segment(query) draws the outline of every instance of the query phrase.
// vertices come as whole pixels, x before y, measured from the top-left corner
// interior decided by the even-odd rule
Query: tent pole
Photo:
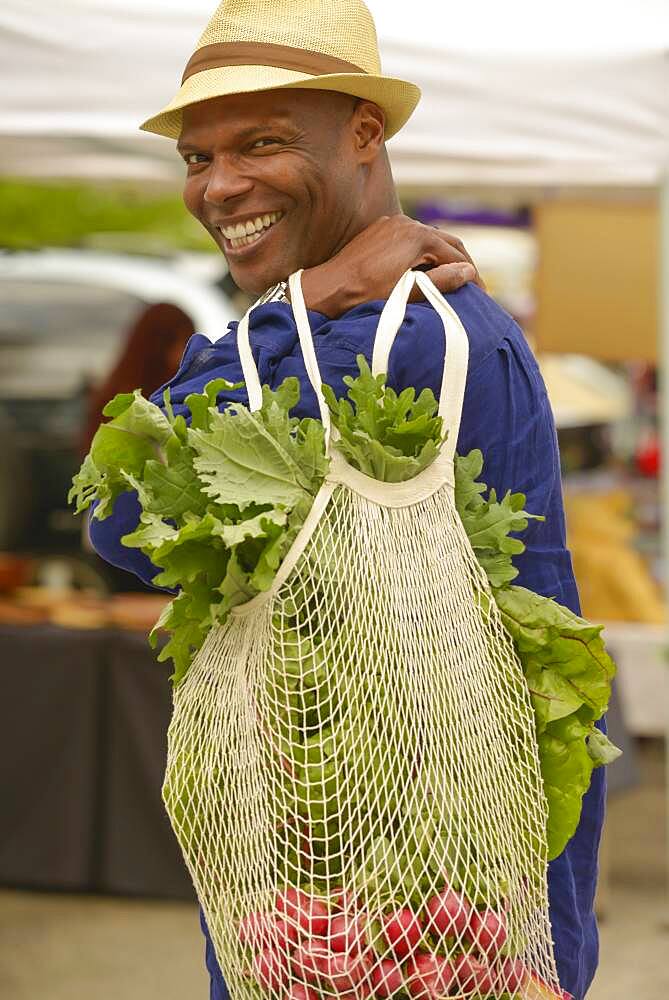
[[[669,601],[669,171],[661,179],[659,194],[658,310],[659,326],[659,412],[661,451],[661,475],[660,510],[662,541],[662,559],[663,585],[665,600]],[[669,805],[669,719],[665,736],[666,778],[666,800]],[[669,927],[669,883],[666,888],[667,896],[665,907],[665,926]],[[667,872],[669,872],[669,827],[667,833]]]

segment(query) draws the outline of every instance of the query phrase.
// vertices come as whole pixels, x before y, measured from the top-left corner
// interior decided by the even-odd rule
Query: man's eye
[[[193,158],[199,157],[202,159],[206,159],[205,154],[194,153],[190,153],[184,155],[184,160],[187,165],[193,165],[199,161]]]
[[[267,137],[256,140],[252,145],[252,148],[265,148],[265,145],[279,144],[280,140],[275,138]]]

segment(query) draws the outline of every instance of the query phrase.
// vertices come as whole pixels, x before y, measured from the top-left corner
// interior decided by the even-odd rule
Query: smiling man
[[[545,387],[519,326],[482,290],[476,271],[458,240],[402,216],[384,143],[407,122],[421,95],[416,85],[382,75],[373,20],[362,0],[224,0],[212,17],[186,69],[176,98],[142,127],[175,140],[186,165],[184,203],[218,244],[240,289],[262,298],[249,319],[251,342],[261,381],[275,389],[289,374],[299,377],[303,394],[294,414],[318,417],[316,399],[307,379],[284,282],[300,267],[320,371],[338,396],[345,392],[344,376],[357,374],[356,355],[370,357],[382,302],[406,268],[424,267],[459,315],[469,337],[469,368],[457,451],[481,449],[486,459],[484,479],[499,491],[523,490],[528,510],[546,515],[527,529],[517,582],[578,612],[578,597],[566,544],[556,435]],[[593,910],[598,846],[603,814],[603,769],[597,769],[584,803],[579,828],[562,855],[551,863],[549,874],[550,913],[559,974],[563,988],[583,1000],[597,963],[597,930]],[[409,306],[389,361],[388,382],[396,391],[410,385],[439,392],[443,363],[443,327],[433,308],[420,301]],[[188,415],[185,398],[219,375],[234,383],[242,377],[234,324],[216,344],[200,333],[192,337],[177,372],[169,383],[174,411]],[[150,582],[158,571],[139,550],[124,548],[119,539],[136,526],[140,508],[131,490],[117,499],[112,517],[91,523],[91,540],[101,555]],[[227,992],[203,917],[212,1000],[222,1000]],[[239,392],[219,394],[218,406],[246,396]],[[162,388],[151,399],[162,406]]]

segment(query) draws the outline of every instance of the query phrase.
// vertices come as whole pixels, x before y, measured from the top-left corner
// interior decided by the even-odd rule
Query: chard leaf
[[[563,850],[575,832],[579,822],[583,796],[589,787],[593,765],[586,743],[588,728],[581,723],[575,715],[550,723],[538,737],[538,741],[544,788],[549,807],[547,835],[549,860],[557,857]]]
[[[540,669],[551,675],[544,683],[556,689],[558,684],[570,689],[580,705],[587,705],[593,718],[598,719],[607,709],[615,665],[606,650],[601,635],[602,627],[591,624],[557,603],[520,587],[512,586],[497,591],[495,595],[506,628],[513,638],[522,660],[526,662],[530,657],[535,670]]]

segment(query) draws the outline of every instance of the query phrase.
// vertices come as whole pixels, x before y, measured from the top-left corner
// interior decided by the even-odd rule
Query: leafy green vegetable
[[[491,489],[486,500],[483,495],[487,489],[486,485],[476,480],[483,470],[483,456],[479,450],[474,450],[466,456],[455,456],[455,499],[458,512],[478,560],[487,574],[492,588],[501,587],[516,577],[518,573],[512,562],[512,556],[521,553],[526,546],[518,539],[510,536],[510,532],[519,532],[527,529],[529,519],[544,520],[541,516],[528,514],[524,511],[525,497],[522,493],[508,494],[499,502],[495,490]]]
[[[413,478],[434,460],[444,439],[442,432],[442,419],[437,415],[438,405],[433,393],[428,389],[423,390],[417,398],[414,388],[407,388],[398,395],[385,384],[385,375],[373,376],[363,354],[356,357],[360,373],[358,377],[345,376],[343,380],[348,387],[348,398],[337,399],[330,386],[322,386],[325,399],[331,413],[333,423],[340,435],[335,445],[353,466],[369,476],[385,482],[400,482]]]
[[[191,423],[173,413],[168,391],[164,396],[164,412],[136,391],[116,396],[103,410],[110,421],[100,427],[68,495],[79,513],[97,499],[96,519],[110,515],[117,495],[135,489],[142,509],[138,527],[121,541],[142,551],[161,569],[154,583],[180,591],[163,613],[149,637],[154,645],[161,630],[170,633],[158,659],[174,661],[174,684],[179,684],[213,624],[224,621],[233,607],[268,589],[307,515],[328,468],[321,422],[289,415],[299,400],[299,380],[289,377],[275,392],[264,386],[261,409],[253,413],[235,402],[221,413],[216,406],[219,393],[242,387],[217,378],[186,398]],[[534,708],[542,772],[549,807],[548,844],[551,858],[560,853],[576,828],[593,768],[613,761],[619,752],[594,725],[606,710],[614,668],[601,639],[601,628],[583,620],[555,602],[512,584],[518,572],[512,560],[526,548],[517,535],[539,516],[526,513],[524,494],[508,492],[501,500],[479,480],[484,465],[480,450],[455,461],[455,504],[475,555],[487,576],[504,624],[518,652]],[[352,465],[375,479],[397,483],[411,478],[432,463],[445,439],[434,393],[407,389],[398,394],[385,385],[385,376],[373,376],[363,355],[358,356],[359,377],[345,377],[349,396],[338,400],[329,386],[322,387],[339,435],[336,445]],[[326,714],[314,717],[316,689],[330,684],[326,654],[320,653],[305,689],[298,673],[290,677],[290,661],[282,660],[283,677],[268,678],[268,684],[289,685],[289,701],[276,739],[305,742],[304,783],[328,791],[333,783],[333,761],[309,758],[308,729],[332,724],[341,708],[335,689],[319,705]],[[296,666],[311,654],[310,640],[295,631],[287,639],[295,646]],[[313,792],[306,801],[319,804],[311,820],[327,820],[327,806]],[[317,572],[327,574],[327,534],[324,528]]]
[[[274,393],[265,387],[261,409],[255,413],[233,403],[225,413],[217,410],[218,393],[241,388],[218,378],[185,399],[192,416],[190,428],[181,415],[175,417],[167,392],[164,397],[165,412],[145,399],[139,390],[115,397],[103,410],[111,420],[100,427],[68,497],[80,512],[96,500],[95,518],[109,517],[118,494],[134,488],[142,508],[138,528],[121,538],[124,545],[141,549],[161,571],[152,581],[159,587],[180,589],[150,635],[154,644],[161,629],[171,634],[158,659],[173,659],[175,685],[183,679],[193,656],[214,624],[224,621],[231,608],[269,588],[286,553],[304,521],[327,470],[323,428],[317,420],[291,418],[290,411],[299,400],[299,380],[290,377]]]
[[[455,460],[456,506],[478,560],[486,573],[504,625],[514,642],[530,692],[535,715],[541,767],[548,804],[548,850],[550,859],[560,854],[575,831],[580,818],[582,798],[589,786],[593,768],[616,759],[620,752],[594,724],[607,710],[615,667],[601,640],[602,627],[589,623],[555,601],[509,583],[518,575],[511,558],[525,550],[524,542],[508,534],[526,529],[530,516],[524,511],[525,497],[521,494],[509,494],[499,503],[493,490],[484,498],[487,487],[477,479],[483,468],[482,453],[476,451]]]

